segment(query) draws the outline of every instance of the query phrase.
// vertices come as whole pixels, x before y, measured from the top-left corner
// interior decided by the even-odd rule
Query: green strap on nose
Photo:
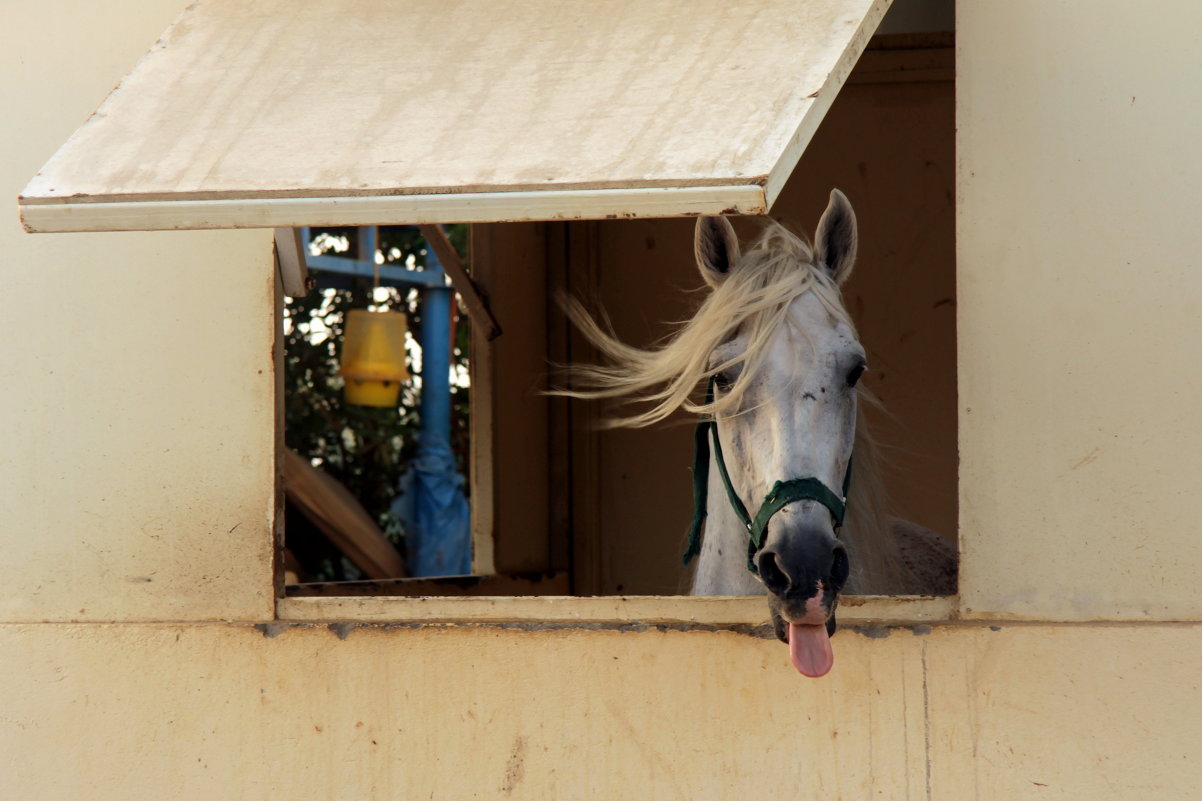
[[[850,458],[844,478],[841,497],[815,477],[805,477],[776,482],[766,496],[753,520],[733,487],[724,459],[715,420],[702,420],[695,428],[693,478],[694,513],[688,534],[688,543],[684,558],[685,565],[700,553],[701,530],[707,515],[708,485],[711,439],[718,469],[731,506],[749,534],[747,568],[758,575],[753,556],[762,546],[767,527],[772,517],[786,505],[801,500],[814,500],[825,506],[831,513],[836,531],[843,525],[846,509],[846,498],[850,485],[852,466]],[[712,404],[714,381],[711,377],[707,388],[705,403]]]

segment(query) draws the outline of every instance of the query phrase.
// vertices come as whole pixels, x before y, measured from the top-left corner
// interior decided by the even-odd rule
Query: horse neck
[[[746,557],[749,534],[731,506],[717,467],[715,455],[711,453],[708,479],[706,523],[691,592],[694,595],[749,595],[764,594],[765,590],[759,579],[746,568]]]
[[[849,553],[852,571],[844,592],[850,594],[896,594],[908,586],[907,574],[886,510],[886,502],[878,448],[872,435],[861,403],[858,410],[854,449],[854,472],[849,492],[846,520],[840,535]]]

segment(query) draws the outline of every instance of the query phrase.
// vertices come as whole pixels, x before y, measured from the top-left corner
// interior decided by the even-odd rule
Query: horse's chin
[[[834,657],[829,637],[836,632],[836,615],[837,595],[832,595],[829,602],[825,605],[816,599],[810,599],[798,608],[798,604],[769,594],[769,607],[776,637],[789,646],[790,660],[796,670],[804,676],[816,678],[826,675],[832,669]]]
[[[795,610],[790,613],[792,605],[769,593],[769,607],[774,630],[777,637],[782,643],[788,643],[788,627],[790,623],[805,625],[823,624],[829,636],[833,636],[837,629],[836,615],[837,597],[832,601],[824,617],[817,620],[813,614],[807,614],[803,609],[800,614]]]

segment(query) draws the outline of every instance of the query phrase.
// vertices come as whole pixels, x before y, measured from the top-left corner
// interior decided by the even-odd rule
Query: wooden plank
[[[955,74],[955,59],[954,48],[924,49],[871,50],[864,53],[856,69],[848,79],[847,84],[923,82],[928,81],[952,81]]]
[[[285,586],[292,584],[296,584],[300,581],[300,577],[304,575],[304,570],[303,566],[293,553],[285,547],[282,552],[281,566],[284,574],[283,578]]]
[[[285,337],[280,335],[280,323],[283,319],[285,303],[282,281],[276,281],[273,288],[273,310],[272,367],[274,375],[274,402],[272,454],[273,460],[273,508],[272,543],[272,596],[276,598],[282,597],[287,578],[285,533],[286,499],[284,476],[284,455],[286,450],[285,355]]]
[[[574,498],[572,494],[572,404],[577,401],[562,397],[550,396],[547,405],[548,451],[548,560],[552,569],[571,569],[571,587],[565,594],[595,594],[588,590],[582,591],[578,582],[578,575],[572,565],[572,557],[578,542],[578,531],[574,525]],[[569,365],[573,361],[569,346],[570,324],[556,302],[560,294],[569,292],[569,223],[549,223],[544,226],[546,233],[546,282],[543,301],[547,321],[545,355],[550,366]],[[549,383],[554,386],[563,385],[557,369],[553,366]]]
[[[456,250],[450,241],[442,225],[436,224],[422,224],[420,228],[424,237],[434,250],[445,272],[463,301],[473,324],[473,330],[479,332],[487,340],[491,341],[502,333],[501,327],[493,316],[485,299],[463,265]]]
[[[546,226],[541,223],[472,226],[473,274],[499,316],[507,322],[506,335],[491,342],[473,341],[473,383],[471,419],[473,448],[473,530],[477,559],[473,572],[516,573],[552,570],[549,556],[548,399],[542,392],[546,387],[547,331],[545,310],[546,274]],[[478,559],[482,556],[491,560],[492,570],[486,569]],[[480,479],[489,482],[482,496]]]
[[[880,34],[872,36],[869,41],[866,52],[894,51],[905,50],[940,50],[955,49],[955,31],[948,30],[904,33]]]
[[[312,287],[308,272],[305,255],[305,246],[301,239],[300,228],[276,228],[274,234],[274,245],[277,269],[285,295],[292,297],[302,297],[308,293]]]
[[[287,587],[287,597],[347,597],[380,596],[426,597],[553,595],[569,595],[569,580],[566,572],[510,575],[475,575],[428,578],[413,578],[371,581],[349,581],[294,584]]]
[[[568,400],[565,405],[569,418],[570,479],[573,591],[582,595],[599,595],[605,593],[612,563],[607,556],[604,528],[605,512],[601,499],[601,488],[604,476],[599,441],[602,435],[601,426],[604,404],[594,401]],[[585,222],[568,225],[565,234],[566,261],[563,290],[579,297],[594,298],[598,297],[601,262],[601,223]],[[567,355],[563,363],[597,363],[600,357],[596,349],[557,307],[553,318],[564,333]]]
[[[495,354],[496,343],[473,336],[468,343],[472,386],[469,396],[469,436],[471,444],[469,455],[469,480],[471,489],[472,569],[473,574],[492,574],[496,572],[495,553],[496,508],[495,495],[496,478],[494,457],[497,433],[495,422],[497,418]],[[472,255],[473,276],[486,290],[498,282],[494,261],[493,235],[498,226],[474,225],[469,230],[469,249]]]
[[[623,192],[609,198],[619,203],[597,207],[591,192],[697,189],[711,199],[736,186],[746,194],[782,182],[885,10],[890,0],[762,0],[734,5],[720,0],[608,1],[566,5],[552,0],[383,3],[323,0],[298,6],[285,0],[201,0],[190,5],[94,114],[30,181],[21,198],[27,225],[36,230],[94,230],[139,226],[129,213],[147,213],[154,228],[490,220],[572,219],[651,214],[645,206],[628,207]],[[451,201],[436,217],[408,218],[387,202],[375,207],[386,218],[347,220],[337,208],[348,198],[387,201],[416,194]],[[558,192],[561,204],[488,205],[482,212],[475,195]],[[157,208],[177,201],[234,203],[208,213],[195,206],[178,206],[178,217]],[[689,213],[675,205],[688,197],[666,194],[656,216]],[[80,216],[69,217],[33,207],[60,204],[80,207]],[[114,213],[95,208],[109,203],[134,206]]]
[[[372,579],[404,577],[407,573],[402,557],[363,508],[340,483],[313,466],[304,458],[290,449],[284,449],[284,482],[286,495],[356,566]]]

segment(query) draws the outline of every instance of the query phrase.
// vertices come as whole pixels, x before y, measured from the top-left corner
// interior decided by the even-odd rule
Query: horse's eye
[[[867,368],[867,364],[864,362],[860,362],[850,370],[847,376],[847,387],[855,387],[861,377]]]
[[[727,372],[721,372],[714,375],[713,379],[715,388],[723,392],[727,392],[732,388],[734,381],[733,377]]]

